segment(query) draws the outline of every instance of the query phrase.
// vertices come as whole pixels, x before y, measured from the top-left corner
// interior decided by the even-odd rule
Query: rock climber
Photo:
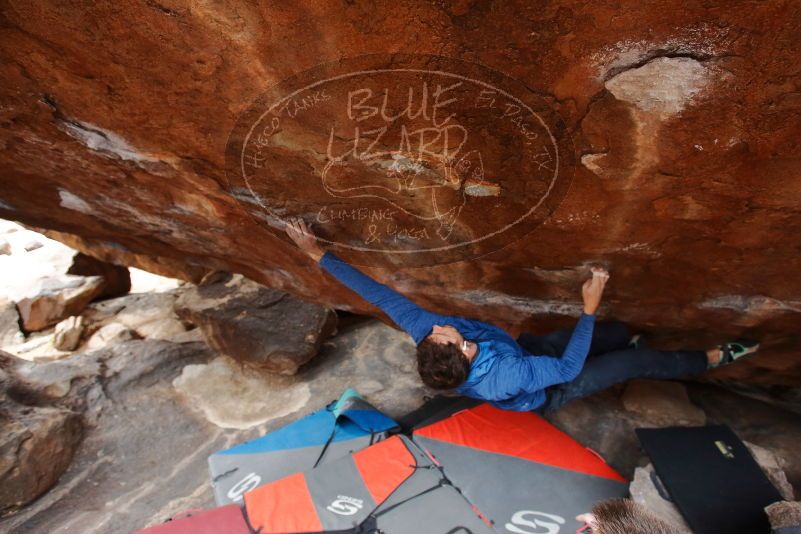
[[[737,340],[706,350],[658,351],[645,347],[640,336],[632,337],[626,326],[619,322],[596,322],[596,315],[610,274],[603,268],[592,268],[592,276],[582,284],[583,312],[573,330],[559,331],[542,336],[523,333],[516,340],[501,328],[481,321],[455,316],[445,316],[425,310],[389,287],[377,282],[320,246],[314,234],[301,218],[287,221],[286,232],[299,248],[340,282],[383,311],[403,330],[412,337],[417,347],[417,368],[424,384],[437,390],[451,390],[468,397],[484,400],[499,408],[518,411],[552,411],[571,401],[634,378],[670,379],[703,373],[707,369],[731,363],[756,352],[759,343]]]

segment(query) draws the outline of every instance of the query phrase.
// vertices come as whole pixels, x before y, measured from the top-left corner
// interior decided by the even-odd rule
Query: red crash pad
[[[174,519],[162,524],[139,531],[135,534],[251,534],[245,520],[241,506],[234,504],[223,507],[200,511],[179,519]]]

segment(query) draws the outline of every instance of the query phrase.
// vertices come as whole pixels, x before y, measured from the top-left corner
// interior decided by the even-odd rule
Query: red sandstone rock
[[[131,283],[130,274],[127,267],[108,263],[82,253],[78,253],[73,257],[72,264],[66,274],[85,276],[100,276],[103,280],[103,291],[99,298],[112,298],[128,294],[131,288]]]
[[[333,310],[295,298],[281,291],[263,287],[241,276],[228,273],[217,273],[206,280],[199,286],[183,293],[175,302],[175,311],[178,316],[200,328],[208,344],[217,351],[247,365],[272,373],[288,375],[296,374],[300,366],[310,361],[318,352],[323,342],[335,332],[338,318]]]
[[[719,376],[788,384],[801,382],[798,333],[801,318],[801,168],[799,144],[801,137],[801,5],[775,0],[763,2],[648,3],[500,2],[342,4],[338,2],[207,6],[174,0],[137,4],[99,4],[77,8],[57,3],[8,2],[2,9],[0,41],[0,215],[80,240],[81,250],[125,263],[134,258],[159,272],[196,280],[214,269],[237,271],[256,281],[329,305],[373,314],[377,311],[335,284],[288,243],[278,228],[281,214],[315,217],[328,205],[318,229],[325,238],[363,244],[369,227],[346,215],[362,201],[330,197],[320,186],[327,122],[335,116],[322,99],[298,100],[305,121],[287,125],[265,156],[276,176],[269,207],[258,206],[254,194],[233,190],[226,174],[225,146],[238,118],[266,88],[324,62],[377,53],[387,68],[403,62],[388,53],[431,53],[485,65],[510,77],[515,94],[534,102],[561,144],[576,147],[562,172],[573,180],[561,203],[547,207],[547,221],[499,241],[505,248],[451,263],[417,262],[402,254],[364,255],[339,245],[335,249],[344,257],[374,265],[369,272],[437,311],[470,315],[516,329],[542,330],[570,325],[577,308],[579,282],[587,262],[603,262],[613,273],[604,314],[668,336],[676,345],[703,346],[729,336],[746,335],[764,339],[762,356],[718,372]],[[436,188],[443,211],[415,196],[374,198],[367,203],[374,214],[391,201],[419,217],[436,217],[451,240],[484,235],[503,220],[503,208],[516,209],[542,185],[513,155],[515,135],[482,119],[470,126],[485,172],[473,174],[478,159],[468,156],[469,167],[443,165],[435,157],[389,169],[389,159],[337,168],[328,190],[374,185],[385,171],[406,187],[419,170]],[[415,243],[423,230],[397,226],[383,238]],[[344,113],[338,125],[354,125]],[[342,131],[338,143],[353,138]]]
[[[67,275],[54,275],[44,279],[31,281],[24,289],[23,296],[16,303],[24,329],[28,331],[38,331],[54,325],[67,317],[80,314],[92,300],[101,294],[103,286],[103,278],[95,276],[86,277]]]
[[[14,368],[16,358],[0,350],[0,517],[37,498],[52,487],[70,464],[83,435],[83,426],[80,414],[62,407],[47,406],[45,400],[28,388],[26,383],[17,376]],[[33,394],[30,405],[23,404],[18,398]]]

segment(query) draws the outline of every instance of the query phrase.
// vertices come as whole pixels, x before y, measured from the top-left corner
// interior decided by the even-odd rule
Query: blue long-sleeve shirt
[[[479,352],[471,363],[468,379],[455,390],[466,396],[487,401],[499,408],[520,411],[532,410],[542,405],[546,399],[544,389],[549,386],[574,380],[581,370],[589,350],[595,319],[593,315],[582,314],[561,357],[530,355],[504,330],[488,323],[456,316],[444,316],[423,309],[404,296],[385,285],[377,282],[330,252],[326,252],[320,259],[320,265],[343,284],[383,311],[418,344],[430,334],[434,325],[450,325],[456,328],[464,338],[478,344]]]

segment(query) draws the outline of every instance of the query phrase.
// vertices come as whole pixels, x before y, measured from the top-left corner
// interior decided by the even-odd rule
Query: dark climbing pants
[[[577,378],[569,382],[546,388],[546,402],[536,410],[542,412],[555,410],[573,400],[585,397],[614,385],[636,378],[671,379],[703,373],[707,368],[707,357],[705,351],[658,351],[647,348],[632,348],[628,346],[631,336],[626,326],[619,322],[599,322],[595,325],[591,346],[583,368]],[[572,330],[563,330],[540,336],[524,333],[519,336],[518,343],[531,354],[560,357],[569,341]]]

